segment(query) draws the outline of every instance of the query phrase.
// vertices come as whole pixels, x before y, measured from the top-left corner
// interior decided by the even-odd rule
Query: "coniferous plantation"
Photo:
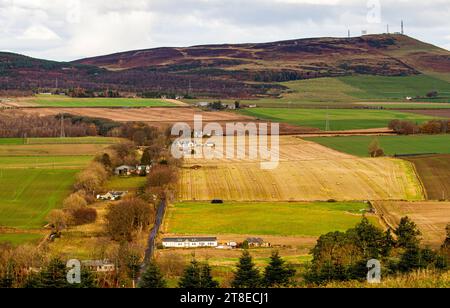
[[[450,288],[450,50],[450,4],[445,1],[329,1],[251,0],[233,1],[169,0],[45,1],[0,1],[0,289],[8,295],[19,289],[43,293],[45,289],[94,289],[125,289],[144,296],[146,305],[161,299],[166,306],[289,306],[311,294],[316,302],[325,299],[351,301],[339,290],[337,296],[316,295],[312,289],[445,289]],[[366,296],[377,304],[383,296],[377,293]],[[68,295],[80,304],[86,299]],[[397,296],[404,303],[409,296]],[[111,297],[97,296],[102,302]]]

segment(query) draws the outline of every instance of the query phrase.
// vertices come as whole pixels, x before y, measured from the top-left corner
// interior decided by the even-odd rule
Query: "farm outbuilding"
[[[114,272],[115,270],[115,264],[106,260],[95,260],[93,261],[82,261],[82,265],[92,271],[98,272],[99,273],[103,273]]]
[[[115,169],[115,173],[116,175],[125,176],[131,175],[136,169],[136,167],[125,165],[118,167]]]
[[[218,241],[216,237],[177,237],[175,238],[164,238],[162,242],[163,247],[166,248],[189,248],[210,247],[217,247],[218,245]]]
[[[127,194],[129,192],[125,192],[119,191],[121,192],[109,192],[104,195],[97,195],[97,199],[100,200],[107,200],[114,201],[119,200]]]
[[[266,242],[261,238],[247,238],[246,241],[247,242],[249,247],[251,248],[264,247],[270,247],[271,245],[271,244]]]

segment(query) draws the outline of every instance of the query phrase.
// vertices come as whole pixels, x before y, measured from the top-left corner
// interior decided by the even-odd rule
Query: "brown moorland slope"
[[[364,37],[346,38],[319,38],[284,41],[269,43],[230,45],[232,44],[199,46],[184,48],[161,48],[126,52],[80,60],[75,63],[91,65],[112,70],[124,70],[142,67],[150,67],[157,71],[213,75],[226,79],[238,79],[248,81],[265,81],[270,82],[330,76],[340,76],[358,73],[363,74],[390,76],[409,75],[417,74],[423,69],[444,73],[450,72],[450,52],[403,35],[369,35]]]

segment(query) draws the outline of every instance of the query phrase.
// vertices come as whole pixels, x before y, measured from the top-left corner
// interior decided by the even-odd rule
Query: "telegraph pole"
[[[61,127],[60,134],[60,138],[64,138],[65,137],[64,122],[64,114],[61,114]]]
[[[326,126],[325,130],[328,131],[330,131],[330,125],[329,114],[328,109],[329,111],[329,107],[327,106],[326,122]]]

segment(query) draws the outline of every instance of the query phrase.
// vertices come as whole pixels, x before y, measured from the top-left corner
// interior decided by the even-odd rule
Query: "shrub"
[[[81,225],[93,223],[96,221],[97,217],[97,213],[96,209],[92,208],[86,208],[81,208],[74,210],[71,214],[73,222],[76,225]]]
[[[121,240],[132,241],[134,232],[138,232],[149,226],[154,219],[155,211],[149,204],[138,198],[132,198],[126,199],[117,204],[109,206],[106,218],[106,227],[108,232],[113,239],[119,241]]]

